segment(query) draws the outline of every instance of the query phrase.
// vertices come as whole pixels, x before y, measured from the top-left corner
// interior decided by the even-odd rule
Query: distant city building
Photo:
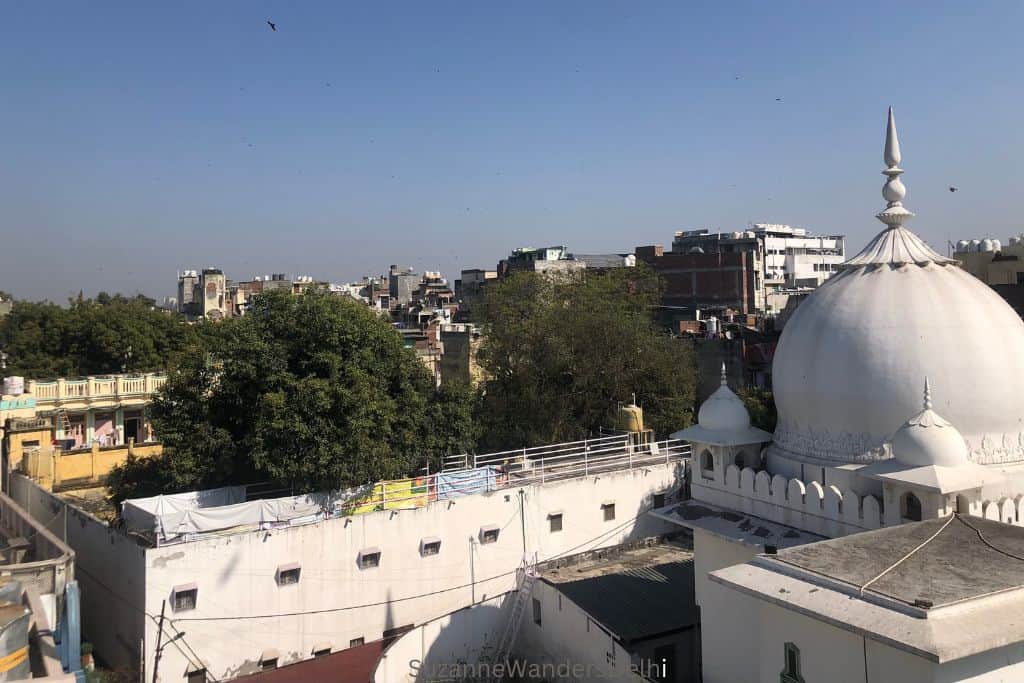
[[[1024,284],[1024,234],[1018,236],[1010,237],[1007,245],[1003,245],[1000,240],[988,238],[983,239],[961,240],[956,243],[953,257],[961,262],[963,268],[976,277],[989,285],[1015,285]]]
[[[475,269],[462,269],[460,279],[456,280],[454,286],[454,290],[456,299],[463,302],[470,303],[478,298],[487,282],[496,280],[498,276],[497,270]]]
[[[420,278],[413,268],[406,268],[395,265],[390,266],[388,281],[390,300],[392,306],[412,303],[413,294],[420,282]]]
[[[514,249],[508,257],[499,262],[497,271],[499,277],[505,277],[514,272],[524,272],[569,273],[586,269],[586,264],[573,258],[564,246],[551,246],[553,247],[535,248],[530,247]]]
[[[834,274],[845,259],[844,236],[820,236],[792,226],[758,223],[748,230],[716,234],[706,229],[676,232],[671,251],[666,253],[658,246],[638,247],[635,254],[665,277],[668,283],[664,304],[691,308],[728,307],[742,313],[776,314],[784,309],[790,295],[813,290]]]

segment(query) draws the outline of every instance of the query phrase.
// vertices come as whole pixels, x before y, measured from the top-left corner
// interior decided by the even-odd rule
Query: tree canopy
[[[247,315],[212,326],[205,353],[185,354],[149,408],[155,430],[164,445],[164,456],[146,461],[132,461],[112,475],[110,482],[116,498],[235,483],[269,481],[299,492],[347,487],[410,474],[447,453],[470,450],[476,437],[468,389],[456,385],[437,390],[429,373],[388,322],[357,301],[313,291],[298,296],[276,290],[255,297]]]
[[[536,273],[517,273],[496,283],[489,283],[479,304],[474,307],[474,317],[484,332],[478,358],[486,377],[478,415],[484,448],[515,447],[583,438],[613,425],[618,404],[630,402],[633,393],[644,409],[646,424],[660,436],[687,426],[692,418],[696,373],[692,348],[657,327],[652,316],[661,285],[655,273],[643,266],[552,277]]]
[[[752,386],[741,388],[737,393],[746,406],[751,418],[751,425],[771,433],[775,431],[777,420],[777,411],[772,391],[766,389]]]
[[[0,348],[7,356],[5,374],[37,378],[161,370],[188,346],[197,332],[178,316],[154,308],[150,299],[100,293],[95,300],[74,299],[67,308],[46,302],[15,301],[9,314],[0,319]]]

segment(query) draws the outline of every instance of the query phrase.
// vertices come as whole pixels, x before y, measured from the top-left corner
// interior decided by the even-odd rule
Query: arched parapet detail
[[[983,505],[983,512],[982,516],[986,519],[996,521],[1000,521],[1000,510],[999,503],[995,501],[986,501]]]
[[[824,500],[825,494],[824,489],[820,483],[816,481],[812,481],[806,487],[806,506],[809,511],[816,514],[820,514],[823,510]]]
[[[802,509],[805,504],[806,488],[803,482],[795,478],[789,480],[787,487],[787,502],[788,506],[793,508]]]
[[[881,527],[881,508],[877,499],[871,495],[867,495],[863,497],[861,506],[862,512],[862,525],[866,528],[873,529]]]
[[[771,485],[772,479],[769,473],[763,470],[755,475],[755,497],[761,500],[768,501],[772,501]]]
[[[781,475],[777,474],[771,478],[771,498],[772,502],[780,506],[786,506],[788,490],[788,480]]]
[[[831,519],[840,520],[843,514],[843,495],[839,488],[834,485],[829,485],[825,490],[824,509],[825,515]]]
[[[740,484],[740,470],[733,464],[729,464],[725,470],[725,487],[731,489],[738,489]]]
[[[842,491],[842,517],[847,523],[859,526],[862,524],[861,515],[861,497],[854,491],[850,489],[846,489]]]
[[[1015,502],[1018,520],[1024,520],[1024,495],[1016,497]]]
[[[755,497],[755,481],[756,473],[751,467],[744,467],[740,473],[740,488],[744,496],[751,498]]]
[[[1016,506],[1013,500],[1005,497],[1000,503],[1000,521],[1009,524],[1016,524],[1017,520],[1017,513]]]

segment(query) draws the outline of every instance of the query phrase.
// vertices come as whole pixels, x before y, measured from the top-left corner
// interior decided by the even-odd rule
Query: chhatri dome
[[[923,409],[903,425],[892,438],[891,445],[892,454],[895,460],[906,465],[923,467],[933,465],[944,467],[956,467],[968,464],[969,460],[966,443],[957,428],[932,410],[930,383],[926,377]]]
[[[697,424],[673,434],[670,438],[720,445],[734,445],[764,443],[772,439],[770,434],[751,425],[750,416],[742,400],[728,387],[725,363],[721,367],[721,386],[699,407]]]
[[[841,270],[801,303],[783,330],[774,359],[773,383],[779,422],[769,452],[769,459],[826,464],[865,462],[885,457],[882,447],[909,417],[920,414],[920,377],[929,377],[942,387],[941,403],[935,408],[961,432],[971,461],[988,464],[1024,461],[1024,394],[1018,386],[1024,375],[1024,324],[1010,306],[988,286],[961,268],[957,262],[939,254],[903,225],[914,215],[901,205],[907,191],[899,178],[901,155],[893,115],[890,108],[884,155],[886,181],[882,192],[888,206],[876,217],[887,226],[857,255],[842,265]]]

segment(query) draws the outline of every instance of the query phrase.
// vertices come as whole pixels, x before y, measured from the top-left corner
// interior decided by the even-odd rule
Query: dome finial
[[[727,380],[726,365],[723,360],[721,367],[721,386],[727,386]]]
[[[924,400],[923,404],[924,410],[930,410],[932,406],[930,383],[929,379],[926,375],[925,381],[924,394]]]
[[[901,226],[915,215],[903,208],[902,201],[906,195],[906,189],[899,177],[904,172],[899,166],[901,159],[901,152],[892,107],[888,112],[887,130],[883,158],[887,168],[881,172],[888,178],[883,188],[883,196],[887,203],[887,208],[875,217],[893,229]]]

